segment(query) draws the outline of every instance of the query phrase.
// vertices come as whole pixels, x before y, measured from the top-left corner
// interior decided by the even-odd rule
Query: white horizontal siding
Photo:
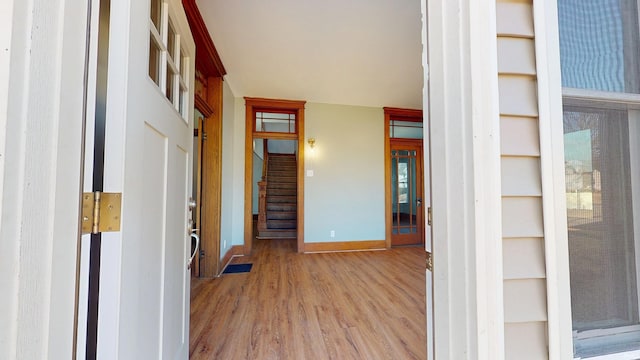
[[[503,242],[503,272],[505,280],[527,279],[534,278],[544,278],[546,274],[544,256],[544,238],[506,238]]]
[[[534,77],[527,75],[499,75],[499,82],[500,113],[504,115],[536,117],[538,115],[537,96],[537,85]]]
[[[531,322],[527,323],[505,323],[505,358],[517,360],[541,360],[548,359],[548,354],[546,344],[546,326],[544,322]]]
[[[529,38],[533,38],[534,34],[533,17],[533,11],[532,4],[528,2],[497,1],[497,31],[500,36],[522,37]]]
[[[541,197],[504,197],[502,200],[502,224],[503,238],[538,237],[543,237],[542,208]]]
[[[499,104],[501,119],[501,166],[503,265],[503,288],[505,335],[505,359],[548,359],[546,332],[547,311],[543,215],[542,208],[542,179],[541,175],[536,64],[532,0],[498,0],[496,5],[498,38]]]
[[[539,128],[537,118],[533,117],[517,117],[501,116],[501,133],[509,136],[501,136],[501,152],[503,156],[507,155],[514,156],[540,156]]]
[[[546,279],[519,279],[517,280],[504,280],[504,287],[505,311],[505,322],[510,323],[516,323],[540,321],[546,321],[547,317],[546,308]]]
[[[540,161],[538,157],[517,157],[513,156],[507,157],[503,156],[501,161],[502,183],[502,192],[503,196],[541,196],[542,190],[540,172]]]
[[[534,42],[532,39],[528,39],[509,37],[500,37],[497,42],[498,54],[498,69],[501,74],[511,74],[532,75],[536,75],[535,50]]]

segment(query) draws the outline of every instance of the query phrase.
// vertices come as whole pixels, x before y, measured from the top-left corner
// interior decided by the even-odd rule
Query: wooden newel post
[[[257,226],[259,231],[264,231],[267,229],[266,206],[267,208],[266,199],[267,182],[265,181],[258,182],[259,192],[259,207],[258,222]]]

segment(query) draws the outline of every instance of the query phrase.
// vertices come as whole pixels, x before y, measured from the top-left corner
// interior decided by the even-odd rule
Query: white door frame
[[[87,28],[87,0],[20,1],[9,0],[0,2],[0,125],[0,275],[0,359],[68,359],[73,357],[76,295],[76,279],[81,179],[85,52]]]
[[[426,74],[429,91],[428,103],[431,164],[433,260],[434,268],[433,288],[434,292],[434,350],[436,359],[504,359],[504,325],[502,260],[500,169],[500,129],[498,99],[496,5],[495,0],[425,1],[428,45]]]

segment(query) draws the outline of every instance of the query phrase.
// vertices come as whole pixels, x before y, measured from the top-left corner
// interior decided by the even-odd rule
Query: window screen
[[[565,173],[574,350],[575,357],[587,357],[624,352],[640,349],[640,323],[638,319],[638,272],[637,239],[640,227],[635,225],[634,209],[640,209],[640,176],[638,172],[640,153],[638,108],[640,103],[628,94],[639,94],[640,40],[638,34],[638,5],[636,0],[558,0],[558,12],[562,81],[563,89],[572,88],[571,97],[566,97],[563,118],[565,150]]]

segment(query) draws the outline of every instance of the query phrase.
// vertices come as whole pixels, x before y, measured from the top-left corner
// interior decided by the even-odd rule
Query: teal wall
[[[222,186],[221,211],[220,258],[230,249],[233,243],[234,230],[233,225],[233,210],[235,202],[234,195],[234,150],[235,118],[235,99],[233,94],[226,81],[224,81],[223,86],[222,149]]]
[[[315,149],[312,153],[306,143],[305,170],[313,170],[313,177],[305,176],[305,243],[380,240],[385,240],[384,195],[384,111],[380,108],[312,103],[307,103],[305,110],[305,135],[316,139]],[[222,225],[221,234],[221,257],[233,246],[244,244],[244,180],[245,102],[243,98],[235,98],[225,82],[223,104]],[[335,237],[329,237],[333,229]]]
[[[315,149],[310,151],[308,144],[305,150],[305,169],[313,171],[313,177],[305,176],[305,243],[322,242],[372,240],[385,240],[384,193],[384,113],[382,108],[308,103],[305,112],[305,134],[307,138],[316,138]],[[335,237],[331,238],[329,233],[335,230]]]

